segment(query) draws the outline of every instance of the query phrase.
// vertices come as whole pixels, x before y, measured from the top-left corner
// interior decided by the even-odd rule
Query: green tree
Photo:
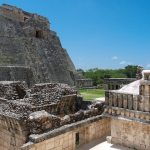
[[[133,65],[129,65],[125,67],[125,74],[126,74],[128,78],[136,78],[136,76],[137,70],[139,66],[135,65],[136,66]]]
[[[136,78],[136,74],[139,67],[140,66],[134,65],[129,65],[124,68],[122,69],[100,69],[96,68],[90,69],[86,71],[85,71],[81,69],[79,70],[85,73],[83,73],[83,74],[85,78],[89,78],[93,79],[94,85],[101,84],[103,83],[104,78]]]

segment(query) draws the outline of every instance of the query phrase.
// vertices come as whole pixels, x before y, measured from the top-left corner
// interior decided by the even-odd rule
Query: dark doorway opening
[[[36,33],[36,38],[42,38],[42,31],[41,30],[37,30]]]
[[[75,136],[75,140],[76,144],[75,142],[76,146],[79,146],[80,142],[79,132],[77,132]]]
[[[119,89],[119,85],[116,85],[116,89]]]

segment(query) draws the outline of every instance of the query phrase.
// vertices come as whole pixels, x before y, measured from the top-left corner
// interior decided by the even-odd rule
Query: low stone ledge
[[[149,112],[145,112],[137,110],[136,111],[134,110],[124,109],[126,108],[113,107],[107,106],[105,109],[105,113],[107,114],[108,112],[109,115],[118,116],[126,117],[133,118],[138,118],[136,119],[140,118],[138,119],[149,121],[150,119],[150,113]]]
[[[27,150],[31,148],[33,148],[31,147],[35,144],[34,143],[30,141],[26,143],[21,147],[21,150]]]
[[[104,114],[105,118],[106,117],[112,118],[116,120],[120,120],[133,121],[140,123],[147,124],[149,125],[150,123],[150,121],[143,120],[135,118],[124,117],[118,116],[113,116],[108,114]]]
[[[74,123],[66,125],[65,125],[61,127],[45,133],[41,134],[33,134],[29,136],[29,140],[34,143],[37,143],[43,141],[47,139],[52,138],[61,134],[68,132],[72,130],[83,126],[84,125],[88,125],[86,124],[92,123],[99,120],[106,118],[108,117],[101,115],[98,116],[89,118],[88,119]]]

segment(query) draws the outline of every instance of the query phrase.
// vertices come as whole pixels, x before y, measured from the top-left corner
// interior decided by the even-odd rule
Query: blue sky
[[[63,47],[67,49],[68,52],[76,67],[86,69],[98,67],[99,68],[121,68],[129,64],[137,65],[141,65],[150,70],[150,0],[0,0],[0,4],[5,3],[15,5],[25,10],[30,12],[34,12],[47,17],[50,21],[52,30],[56,31],[62,43]]]

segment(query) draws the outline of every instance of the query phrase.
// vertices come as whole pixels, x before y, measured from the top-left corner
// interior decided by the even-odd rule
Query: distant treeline
[[[90,69],[86,71],[85,71],[82,69],[78,69],[77,71],[84,76],[84,77],[93,79],[94,85],[103,84],[103,79],[106,78],[136,78],[137,68],[138,70],[139,66],[133,65],[129,65],[124,68],[122,69],[102,69],[96,68]]]

